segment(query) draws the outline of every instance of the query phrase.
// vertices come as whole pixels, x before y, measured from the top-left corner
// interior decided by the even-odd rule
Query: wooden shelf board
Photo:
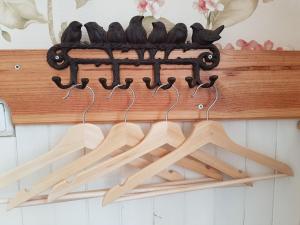
[[[220,94],[220,99],[210,113],[210,119],[300,118],[300,51],[238,51],[228,50],[222,51],[220,65],[212,71],[202,72],[201,77],[205,82],[209,75],[215,74],[219,76],[217,84]],[[67,123],[82,122],[82,113],[89,101],[89,91],[74,90],[68,100],[63,100],[66,90],[58,89],[50,78],[55,75],[61,76],[64,82],[68,82],[69,76],[69,68],[59,71],[53,69],[46,63],[46,56],[47,50],[0,50],[0,98],[6,101],[11,110],[14,124],[53,123]],[[134,106],[128,115],[128,120],[141,121],[150,121],[164,119],[165,112],[169,105],[175,100],[176,96],[172,89],[168,91],[160,90],[157,96],[153,97],[152,92],[146,88],[142,80],[143,76],[152,76],[152,69],[148,66],[123,66],[121,70],[122,81],[126,76],[134,79],[133,87],[137,97]],[[80,77],[87,77],[91,80],[89,84],[96,92],[96,101],[87,116],[87,122],[109,122],[122,120],[124,112],[130,100],[130,93],[119,89],[110,100],[106,99],[110,91],[102,89],[98,81],[98,77],[112,78],[110,66],[102,66],[98,68],[91,65],[80,65]],[[213,91],[201,90],[195,98],[191,97],[193,90],[189,89],[184,79],[191,74],[191,66],[163,66],[161,73],[164,81],[170,76],[174,76],[178,79],[175,84],[181,95],[179,104],[169,115],[169,119],[180,120],[194,120],[205,117],[205,109],[199,111],[196,106],[201,103],[207,106],[213,99],[214,95]],[[101,55],[101,53],[94,51],[81,51],[75,50],[71,55],[89,58]],[[194,55],[196,52],[176,52],[173,57]],[[131,53],[125,54],[115,53],[120,57],[136,57]],[[16,63],[21,66],[21,70],[15,70]]]

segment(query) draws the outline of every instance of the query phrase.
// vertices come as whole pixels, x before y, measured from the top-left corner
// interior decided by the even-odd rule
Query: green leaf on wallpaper
[[[11,42],[11,38],[10,34],[6,31],[3,31],[2,29],[1,34],[2,36],[6,41]]]
[[[171,22],[167,19],[162,17],[158,19],[157,19],[152,16],[146,16],[143,20],[143,25],[147,32],[148,35],[152,30],[153,26],[152,28],[152,23],[155,22],[159,21],[164,23],[168,32],[170,30],[174,27],[174,23]]]
[[[222,11],[218,11],[213,13],[211,20],[212,24],[212,28],[214,29],[222,25],[225,25],[225,27],[228,27],[238,23],[250,17],[255,10],[257,6],[258,2],[258,0],[220,0],[219,2],[223,4],[224,6],[224,10]]]
[[[80,8],[86,4],[89,0],[75,0],[76,2],[76,7],[77,9]]]
[[[8,0],[4,1],[2,0],[0,2],[0,23],[8,28],[12,29],[16,28],[19,29],[23,29],[27,27],[30,23],[36,22],[45,23],[47,22],[44,17],[38,10],[36,4],[34,0],[17,0],[19,1],[12,0]]]

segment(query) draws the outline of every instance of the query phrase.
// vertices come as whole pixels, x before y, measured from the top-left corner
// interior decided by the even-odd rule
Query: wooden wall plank
[[[0,205],[0,224],[19,225],[31,225],[43,223],[54,225],[64,224],[64,222],[78,222],[84,225],[99,224],[140,224],[143,219],[145,224],[164,224],[164,222],[173,222],[172,217],[175,210],[178,221],[174,224],[206,224],[210,225],[235,224],[272,224],[271,217],[275,225],[283,224],[298,225],[300,217],[299,218],[300,201],[298,193],[299,185],[299,150],[298,152],[300,130],[297,129],[297,120],[283,120],[278,122],[278,131],[276,136],[275,121],[236,121],[224,122],[226,130],[235,141],[253,148],[271,156],[276,153],[274,149],[276,144],[277,158],[291,165],[295,173],[294,177],[278,179],[275,184],[274,202],[272,202],[273,188],[273,181],[255,183],[253,187],[244,187],[213,189],[167,196],[159,200],[153,210],[152,206],[153,198],[113,204],[107,207],[102,207],[98,198],[86,201],[91,201],[86,208],[81,201],[17,209],[7,212],[4,205]],[[12,168],[15,164],[15,149],[16,143],[14,139],[18,140],[17,144],[18,154],[21,163],[47,151],[58,137],[62,135],[67,126],[16,126],[17,137],[0,138],[2,158],[0,166],[2,171]],[[121,174],[117,171],[105,177],[101,178],[94,184],[90,184],[89,188],[96,188],[107,187],[120,181]],[[231,162],[241,169],[245,166],[243,159],[226,154],[220,154],[218,149],[218,157]],[[247,171],[251,174],[259,174],[269,171],[253,162],[247,161],[246,165]],[[32,180],[37,180],[42,175],[46,174],[50,170],[48,166],[46,169],[21,182],[22,187],[28,187]],[[15,186],[8,190],[1,188],[1,194],[6,197],[16,191]],[[102,129],[106,134],[111,125],[101,125]],[[191,124],[185,123],[184,128],[187,135]],[[186,178],[192,178],[197,176],[186,172]],[[53,169],[64,164],[64,162],[56,163],[52,168]],[[90,219],[86,222],[86,209]],[[64,218],[63,211],[70,211]],[[172,207],[168,211],[162,207]],[[75,212],[80,209],[85,212]],[[172,206],[176,203],[181,206]],[[158,216],[153,216],[154,211]]]
[[[49,147],[48,136],[48,126],[42,125],[37,126],[17,126],[16,128],[17,148],[19,163],[22,164],[48,151]],[[55,211],[53,205],[43,205],[41,206],[35,206],[22,208],[23,216],[23,225],[41,225],[39,224],[51,225],[55,224]],[[50,170],[50,166],[47,166],[33,174],[32,174],[21,180],[20,185],[21,189],[30,188],[33,182],[38,180],[42,177],[47,175]]]
[[[245,195],[246,187],[242,186],[237,187],[219,188],[215,188],[215,204],[214,202],[215,210],[214,225],[239,225],[244,224],[245,214]],[[232,122],[224,121],[224,127],[229,136],[237,143],[245,146],[246,142],[246,121],[230,121]],[[222,149],[217,148],[217,157],[244,171],[246,167],[244,158]]]
[[[170,224],[175,225],[181,225],[186,224],[185,221],[185,215],[186,197],[186,193],[179,193],[174,195],[174,194],[167,196],[158,196],[154,198],[154,211],[153,224],[160,225]],[[173,170],[177,171],[181,174],[184,174],[185,170],[186,169],[179,167],[175,166],[169,168]],[[181,127],[184,123],[180,123]],[[172,146],[170,149],[173,150]]]
[[[109,205],[105,207],[102,206],[102,198],[96,198],[92,199],[88,199],[87,204],[89,215],[89,225],[107,224],[108,225],[121,225],[121,203],[114,203]],[[102,189],[110,187],[115,185],[119,183],[120,179],[120,171],[116,170],[108,174],[109,175],[102,176],[87,185],[88,190]],[[112,126],[113,125],[101,125],[100,127],[104,135],[106,136]]]
[[[153,222],[154,218],[153,211],[153,198],[145,198],[147,199],[142,199],[123,202],[121,204],[121,215],[120,213],[121,220],[121,224],[124,225],[142,225],[140,224],[150,225],[154,224]]]
[[[273,225],[289,224],[290,225],[298,225],[300,221],[300,197],[299,193],[300,183],[300,163],[299,165],[300,153],[299,149],[300,143],[300,131],[297,127],[297,120],[282,120],[278,122],[277,145],[277,152],[276,156],[278,160],[284,161],[290,165],[294,171],[294,176],[282,179],[276,179],[275,186],[274,204],[273,213]]]
[[[89,225],[107,224],[108,225],[121,225],[121,203],[114,203],[105,207],[102,206],[102,198],[95,198],[93,199],[88,199],[87,204],[89,215]],[[110,187],[119,183],[120,179],[120,172],[121,171],[117,170],[112,172],[105,176],[102,176],[95,180],[95,181],[88,184],[87,187],[80,187],[82,188],[86,188],[89,190],[102,189]],[[106,136],[112,126],[113,125],[101,125],[100,127],[104,135]]]
[[[3,173],[8,170],[14,168],[17,164],[16,138],[14,137],[1,137],[0,140],[1,151],[0,164],[0,169],[1,173]],[[22,220],[23,222],[23,216],[22,209],[19,208],[14,210],[8,211],[7,210],[7,205],[5,204],[1,204],[0,207],[0,224],[11,225],[23,225]],[[7,198],[7,196],[13,196],[18,190],[18,184],[14,183],[5,188],[1,188],[0,192],[0,196],[4,198]]]
[[[205,189],[207,190],[202,190],[191,192],[185,193],[185,205],[184,214],[185,212],[184,219],[185,217],[184,225],[202,225],[213,224],[214,218],[214,199],[215,189]],[[185,169],[185,179],[196,179],[204,176],[195,173]],[[183,127],[184,133],[187,137],[193,129],[193,123],[185,122]],[[204,146],[201,150],[214,155],[216,154],[214,146]]]
[[[185,202],[184,193],[178,193],[180,194],[175,194],[160,196],[155,198],[154,203],[154,214],[153,223],[157,225],[173,224],[176,225],[183,225],[185,220],[184,216]]]
[[[300,51],[222,51],[220,64],[215,70],[201,73],[205,82],[208,75],[216,74],[220,77],[217,83],[221,96],[215,108],[210,114],[211,118],[222,119],[276,118],[295,118],[300,117]],[[46,61],[46,50],[0,50],[0,98],[4,99],[10,107],[13,114],[13,120],[15,124],[34,123],[65,123],[81,121],[81,113],[87,104],[89,94],[85,91],[75,91],[68,100],[61,100],[67,91],[57,88],[51,80],[52,75],[61,75],[64,82],[68,82],[69,68],[59,72],[51,68]],[[126,66],[121,68],[122,80],[126,77],[134,77],[133,87],[137,96],[136,103],[129,114],[129,120],[144,121],[163,119],[166,108],[175,100],[175,95],[172,91],[160,92],[157,97],[153,97],[151,92],[147,89],[142,81],[143,76],[151,76],[152,72],[151,67],[147,66],[135,67]],[[87,117],[88,121],[97,122],[105,122],[123,119],[123,112],[129,102],[129,94],[124,91],[118,91],[115,98],[107,100],[108,91],[104,90],[96,79],[100,77],[111,78],[111,71],[109,65],[98,68],[90,65],[80,65],[80,76],[90,78],[90,86],[96,91],[96,102]],[[187,66],[164,66],[162,70],[162,79],[166,80],[168,76],[177,76],[176,86],[180,91],[181,97],[178,105],[175,110],[170,113],[170,119],[191,120],[205,117],[205,109],[200,113],[193,107],[199,103],[207,104],[214,94],[207,91],[201,91],[198,98],[190,98],[192,92],[183,79],[191,74],[191,68]],[[80,52],[81,57],[94,57],[95,53],[86,51]],[[20,70],[13,69],[16,64],[22,65]],[[187,52],[186,57],[195,54],[192,52]],[[177,52],[174,57],[183,54]]]
[[[1,206],[0,204],[0,222],[1,224],[10,225],[23,225],[22,220],[22,213],[21,209],[11,210],[13,211],[7,211],[7,207],[6,204],[2,204]]]
[[[244,225],[263,225],[272,224],[273,209],[274,185],[274,180],[268,180],[266,181],[258,182],[253,185],[253,187],[246,187],[245,210],[245,220]],[[247,121],[247,146],[250,148],[260,152],[273,158],[275,158],[277,131],[277,125],[276,120],[260,121],[255,120],[253,121]],[[262,174],[271,174],[273,171],[269,168],[267,168],[257,163],[250,160],[246,160],[246,166],[247,172],[252,176],[258,176]]]
[[[139,225],[141,224],[146,225],[150,225],[154,224],[154,199],[156,198],[146,198],[144,199],[136,200],[121,202],[121,224],[124,225]],[[128,177],[138,171],[138,169],[128,166],[120,168],[121,176],[121,184]],[[148,133],[151,126],[150,124],[142,123],[143,124],[139,124],[143,130],[144,134]],[[148,181],[145,182],[147,183],[151,183],[161,181],[158,177],[154,177]]]
[[[52,204],[55,212],[55,225],[66,225],[64,224],[81,225],[88,224],[88,217],[86,200],[81,200],[77,201],[71,202],[66,202],[58,204]],[[71,126],[65,125],[49,125],[48,128],[49,137],[48,135],[50,149],[56,145],[59,141],[65,134],[67,129]],[[68,163],[82,155],[80,152],[76,152],[76,153],[69,156],[63,158],[63,159],[56,162],[51,165],[51,172],[54,172]]]

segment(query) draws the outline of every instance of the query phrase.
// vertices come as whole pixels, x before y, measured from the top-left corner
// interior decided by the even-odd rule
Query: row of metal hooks
[[[209,51],[202,52],[198,57],[192,58],[183,58],[167,59],[169,58],[157,59],[121,59],[110,56],[109,58],[73,58],[68,53],[73,49],[84,49],[88,47],[78,44],[77,46],[71,45],[72,46],[56,45],[49,49],[47,56],[48,65],[58,70],[62,70],[68,67],[70,68],[70,75],[69,82],[65,84],[62,83],[62,79],[58,76],[54,76],[52,79],[57,86],[62,89],[67,89],[74,85],[81,84],[76,87],[83,90],[89,82],[89,78],[82,78],[80,82],[78,79],[79,65],[93,65],[98,68],[103,65],[110,65],[112,68],[112,80],[109,85],[107,78],[102,77],[98,79],[103,88],[107,90],[111,90],[119,84],[121,89],[128,89],[133,82],[133,78],[126,78],[124,83],[121,82],[120,70],[122,66],[133,66],[137,67],[141,65],[148,65],[152,66],[153,78],[148,77],[144,77],[143,81],[148,89],[154,89],[162,85],[161,76],[161,65],[191,65],[192,67],[191,76],[184,77],[190,89],[193,88],[203,83],[200,77],[201,70],[206,71],[213,69],[219,64],[220,58],[219,50],[213,45],[205,46],[198,46],[194,44],[186,44],[189,49],[209,49]],[[163,89],[168,89],[175,83],[176,79],[175,77],[168,77],[167,82]],[[208,88],[212,86],[216,80],[215,77],[211,77],[210,81],[204,84],[202,88]],[[88,48],[99,50],[103,50],[101,46],[91,47]],[[177,46],[172,50],[181,49]]]
[[[125,84],[121,84],[120,82],[115,83],[113,82],[111,86],[107,86],[107,79],[105,78],[99,78],[98,80],[99,82],[105,89],[110,90],[115,89],[113,88],[117,87],[121,89],[126,89],[130,88],[131,84],[133,83],[134,79],[130,78],[125,78]],[[153,87],[149,86],[151,82],[151,78],[145,77],[144,76],[143,80],[145,84],[148,89],[153,89],[157,86],[158,87],[160,87],[165,90],[169,89],[174,85],[176,81],[176,77],[169,77],[166,84],[162,84],[162,82],[161,81],[157,83],[158,84]],[[197,85],[201,85],[201,88],[208,88],[212,87],[218,78],[218,76],[216,75],[211,75],[213,76],[209,76],[209,81],[205,83],[201,83]],[[81,82],[72,84],[72,86],[76,86],[76,88],[81,89],[85,89],[89,83],[89,79],[87,78],[81,78]],[[54,76],[53,75],[52,80],[56,85],[62,89],[66,89],[69,88],[62,85],[61,78],[58,76]],[[192,77],[186,77],[185,79],[189,85],[189,82]],[[193,88],[193,85],[188,87]]]

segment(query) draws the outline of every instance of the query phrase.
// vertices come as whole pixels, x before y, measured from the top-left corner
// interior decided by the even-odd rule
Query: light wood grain
[[[221,187],[234,186],[241,185],[246,183],[255,182],[277,178],[285,177],[285,174],[275,174],[271,175],[266,175],[248,178],[235,179],[226,181],[219,181],[215,182],[209,178],[200,179],[195,182],[187,180],[181,184],[159,185],[146,185],[139,188],[135,189],[121,197],[116,201],[127,201],[137,199],[147,198],[162,195],[172,194],[176,193],[193,191],[198,190]],[[80,192],[76,192],[67,194],[52,202],[47,201],[47,195],[38,196],[32,199],[25,202],[17,207],[22,207],[38,205],[45,204],[58,203],[83,199],[102,197],[104,196],[108,189],[104,189],[100,190],[88,191]],[[8,204],[9,199],[0,199],[0,204]]]
[[[223,176],[222,175],[219,171],[212,167],[207,165],[207,164],[200,162],[202,161],[195,160],[195,156],[194,158],[190,157],[186,157],[182,159],[175,163],[177,165],[184,168],[195,172],[217,180],[223,180]],[[171,150],[163,149],[164,148],[160,148],[153,151],[148,154],[160,158],[166,155],[171,152]]]
[[[227,218],[234,225],[240,225],[245,211],[247,225],[258,224],[249,222],[260,222],[259,224],[271,224],[272,212],[274,206],[274,225],[287,224],[298,225],[300,216],[297,210],[300,206],[299,198],[295,198],[299,190],[300,174],[299,156],[300,130],[296,129],[298,120],[274,120],[274,126],[267,126],[270,120],[256,121],[257,126],[253,126],[244,121],[224,121],[225,128],[232,139],[245,146],[248,142],[250,148],[257,149],[262,153],[274,157],[275,153],[272,146],[277,149],[277,159],[289,163],[295,173],[295,177],[258,182],[252,187],[244,186],[210,189],[177,194],[166,195],[158,197],[115,203],[102,208],[98,198],[56,204],[35,206],[21,210],[26,222],[24,225],[43,224],[43,220],[53,217],[57,225],[63,225],[66,220],[79,222],[66,224],[88,225],[88,219],[92,221],[91,225],[101,224],[114,225],[120,225],[119,221],[141,221],[145,220],[144,224],[151,225],[153,221],[153,212],[164,219],[156,218],[156,224],[163,224],[165,220],[173,220],[167,209],[161,209],[168,203],[182,203],[184,210],[176,212],[182,217],[186,218],[186,225],[194,225],[195,221],[200,225],[215,224],[211,221],[216,220],[218,225],[226,225]],[[17,126],[17,132],[18,143],[11,143],[12,148],[4,144],[4,138],[0,138],[2,149],[2,162],[0,166],[2,172],[15,166],[16,154],[18,154],[21,163],[49,150],[47,134],[43,139],[40,135],[47,133],[41,131],[43,126],[29,126]],[[3,224],[22,225],[20,212],[16,209],[10,211],[6,211],[6,204],[0,204],[0,220]],[[111,186],[120,181],[119,171],[100,179],[95,183],[89,185],[94,189],[103,189]],[[244,158],[218,150],[217,156],[239,169],[245,169]],[[247,172],[251,175],[267,174],[270,170],[259,170],[265,168],[247,159]],[[53,147],[65,132],[68,126],[52,125],[49,133],[56,136],[55,140],[49,142]],[[47,174],[48,170],[46,169],[22,182],[22,187],[29,187],[36,180]],[[18,184],[0,190],[1,198],[14,196]],[[106,134],[111,125],[101,125],[101,129]],[[193,174],[186,179],[198,179],[197,174]],[[256,193],[263,185],[266,189],[261,193]],[[190,127],[188,122],[186,134],[190,133]],[[275,128],[278,122],[279,132],[277,135]],[[31,144],[38,138],[39,145]],[[138,225],[142,223],[127,223],[126,225]],[[171,212],[179,208],[171,206]],[[62,219],[65,214],[73,216]],[[17,145],[19,149],[19,154],[14,149]],[[33,223],[30,218],[38,217]],[[61,127],[65,127],[60,132],[56,131]],[[254,139],[251,133],[256,133]],[[213,152],[213,146],[208,150]],[[254,193],[248,195],[248,190]],[[179,202],[186,197],[186,201]],[[272,203],[270,207],[266,201]],[[275,146],[278,138],[278,147]],[[84,188],[75,191],[84,191]],[[243,130],[248,126],[248,131]],[[266,127],[262,131],[260,127]],[[267,208],[261,210],[262,206]],[[61,162],[56,166],[61,166]],[[88,215],[84,216],[88,210]],[[117,217],[113,221],[112,217]],[[154,181],[158,182],[155,177]],[[90,202],[88,206],[86,202]]]
[[[300,51],[235,51],[227,50],[222,52],[220,65],[212,71],[202,72],[203,81],[207,81],[207,75],[217,74],[220,78],[217,82],[221,97],[216,106],[210,114],[211,118],[218,119],[259,118],[300,118],[300,64]],[[51,76],[58,75],[62,77],[63,82],[67,82],[69,78],[69,69],[58,71],[51,68],[46,61],[46,50],[0,50],[0,98],[6,101],[11,109],[13,122],[17,124],[42,123],[67,123],[80,122],[85,107],[89,97],[87,91],[75,91],[68,100],[61,100],[66,91],[57,88],[51,80]],[[143,76],[152,76],[152,70],[150,66],[133,67],[125,66],[121,68],[121,78],[130,77],[134,79],[133,87],[137,96],[136,102],[128,116],[129,120],[141,121],[158,120],[163,119],[165,110],[175,99],[175,95],[172,90],[160,93],[155,98],[145,86],[142,80]],[[90,79],[89,85],[96,90],[96,101],[86,119],[91,122],[100,122],[119,121],[123,120],[123,113],[128,104],[129,98],[124,92],[118,91],[116,98],[109,100],[105,99],[108,93],[100,85],[98,81],[99,76],[111,79],[112,74],[109,66],[102,66],[98,68],[90,65],[80,65],[80,77],[86,77]],[[205,117],[205,110],[199,112],[194,105],[201,103],[206,104],[212,99],[212,94],[205,91],[199,92],[199,97],[190,98],[192,91],[188,88],[184,78],[191,75],[191,66],[163,66],[161,72],[163,82],[171,75],[177,78],[176,86],[179,90],[181,95],[179,104],[170,114],[169,119],[192,120]],[[96,52],[82,51],[72,53],[73,57],[79,54],[82,57],[95,57]],[[173,57],[181,55],[187,57],[195,54],[191,52],[184,53],[176,52]],[[21,65],[20,71],[13,68],[17,64]]]
[[[98,126],[91,124],[86,123],[84,124],[78,124],[71,127],[56,146],[48,152],[37,157],[1,175],[0,176],[0,187],[4,187],[33,173],[48,165],[61,159],[73,153],[85,148],[89,149],[93,149],[97,147],[101,142],[104,138],[101,130]]]
[[[45,178],[40,182],[35,185],[29,190],[24,189],[16,194],[15,198],[10,200],[8,208],[13,208],[37,195],[41,192],[55,184],[56,184],[52,189],[55,193],[54,194],[50,193],[48,200],[51,201],[65,194],[74,189],[79,185],[88,183],[90,181],[95,181],[99,176],[104,175],[127,164],[151,151],[160,147],[166,144],[168,144],[174,147],[178,147],[185,139],[184,135],[180,127],[177,123],[164,121],[153,124],[145,138],[134,147],[124,153],[112,158],[108,159],[103,163],[94,165],[94,166],[83,171],[75,175],[71,182],[68,179],[58,183],[57,177],[60,176],[65,177],[63,176],[77,169],[77,167],[72,168],[72,164],[66,166],[66,169],[54,176],[54,175]],[[126,157],[132,155],[135,153],[140,153],[140,156],[132,158]],[[109,144],[120,145],[116,141]],[[84,157],[87,157],[94,153],[92,152]],[[102,150],[104,156],[107,152]],[[86,160],[81,158],[77,160]],[[105,141],[100,145],[103,146]],[[59,191],[55,191],[58,187]],[[74,162],[76,166],[78,164]],[[144,151],[149,151],[143,153]]]
[[[124,183],[112,187],[106,194],[103,200],[103,205],[106,205],[126,193],[164,169],[186,156],[194,153],[198,149],[208,144],[213,144],[239,155],[257,162],[267,167],[269,167],[277,171],[285,174],[291,176],[293,175],[293,171],[288,165],[257,152],[237,144],[231,139],[229,137],[221,124],[215,121],[202,121],[194,125],[194,128],[191,134],[187,138],[183,144],[167,155],[161,158],[147,167],[128,177]],[[205,155],[198,154],[197,157],[199,157],[201,161],[207,162],[208,160],[213,163],[213,167],[217,167],[223,172],[228,172],[230,170],[231,175],[235,169],[218,160],[214,163],[212,157]],[[238,172],[234,172],[236,177],[236,173],[240,176]],[[221,163],[220,165],[216,165],[217,163]]]
[[[39,195],[23,203],[20,207],[32,206],[37,205],[60,202],[71,201],[82,199],[96,198],[103,197],[108,190],[109,189],[99,189],[95,190],[83,191],[77,192],[73,192],[65,195],[53,202],[48,202],[47,195]],[[185,180],[179,181],[175,181],[153,184],[142,185],[136,189],[135,189],[128,195],[138,194],[142,193],[166,190],[170,190],[175,188],[184,187],[188,187],[192,185],[200,185],[198,184],[213,182],[214,180],[210,178],[199,178],[201,179]],[[10,198],[0,198],[0,204],[8,204]]]

